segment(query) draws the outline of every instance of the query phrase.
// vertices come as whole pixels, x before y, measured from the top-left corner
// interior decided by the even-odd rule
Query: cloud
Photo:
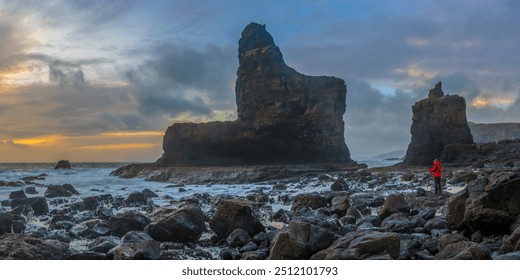
[[[166,115],[170,117],[174,117],[187,112],[203,115],[209,115],[215,110],[234,110],[234,91],[230,86],[234,80],[233,70],[229,61],[233,60],[230,53],[211,45],[206,46],[203,50],[176,45],[163,45],[155,51],[156,55],[142,65],[126,72],[126,77],[130,85],[135,88],[133,95],[136,99],[141,112],[148,115]]]
[[[11,147],[17,149],[25,149],[29,147],[29,145],[28,145],[17,143],[11,140],[6,140],[8,141],[0,141],[0,146],[4,146]]]

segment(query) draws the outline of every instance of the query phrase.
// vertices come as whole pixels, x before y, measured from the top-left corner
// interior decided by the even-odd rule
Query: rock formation
[[[236,96],[238,119],[234,121],[197,124],[191,123],[177,123],[167,129],[163,142],[164,153],[157,163],[162,166],[183,166],[237,164],[318,163],[353,163],[344,140],[344,125],[343,118],[346,108],[346,85],[342,79],[327,76],[313,77],[303,75],[286,65],[279,49],[263,25],[252,23],[243,30],[238,49],[239,65],[236,83]]]
[[[444,95],[441,86],[441,82],[439,82],[429,92],[428,98],[416,102],[412,109],[413,113],[411,131],[412,137],[405,158],[404,163],[410,165],[428,165],[436,158],[440,158],[446,145],[453,144],[469,144],[473,143],[473,138],[470,131],[466,117],[466,106],[464,98],[456,95]]]
[[[69,161],[67,160],[59,160],[54,169],[71,169],[71,165]]]
[[[507,140],[520,139],[520,123],[477,123],[469,122],[469,127],[473,136],[474,141],[477,143],[481,143],[498,142],[503,140]]]

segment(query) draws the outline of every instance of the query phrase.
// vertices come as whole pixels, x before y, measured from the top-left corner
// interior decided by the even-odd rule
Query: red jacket
[[[440,178],[442,176],[441,169],[441,165],[439,161],[436,161],[432,167],[429,170],[429,171],[434,174],[432,175],[436,178]]]

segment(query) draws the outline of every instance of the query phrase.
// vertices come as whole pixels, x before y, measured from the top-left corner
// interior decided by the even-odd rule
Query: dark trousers
[[[435,194],[441,194],[441,178],[439,177],[434,177],[435,189]]]

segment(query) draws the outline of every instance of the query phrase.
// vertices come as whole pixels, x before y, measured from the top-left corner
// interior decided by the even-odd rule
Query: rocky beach
[[[5,259],[194,259],[401,259],[405,260],[430,259],[516,259],[520,258],[519,167],[486,163],[484,167],[446,167],[443,195],[433,195],[431,175],[423,168],[384,167],[364,168],[353,171],[314,172],[281,179],[258,182],[240,195],[211,195],[205,191],[175,199],[171,197],[192,188],[211,189],[212,185],[193,185],[171,181],[155,192],[149,189],[134,192],[110,194],[110,186],[98,195],[85,195],[71,184],[55,185],[46,184],[52,175],[42,174],[0,184],[3,191],[9,190],[8,198],[1,201],[0,224],[0,258]],[[254,171],[234,170],[237,177],[249,177]],[[229,188],[241,187],[231,182],[220,181]]]
[[[245,28],[239,41],[239,67],[235,86],[238,116],[236,121],[201,123],[175,123],[166,130],[163,141],[163,155],[154,163],[125,165],[100,174],[96,166],[78,168],[66,161],[36,169],[0,170],[0,215],[0,259],[115,260],[129,259],[178,260],[456,260],[520,259],[520,140],[502,140],[486,143],[476,143],[467,121],[465,99],[456,95],[445,95],[440,81],[430,91],[427,98],[418,101],[412,108],[411,140],[405,157],[393,165],[374,167],[353,160],[345,143],[346,83],[337,77],[303,75],[285,64],[281,52],[263,25],[252,23]],[[443,168],[443,194],[433,195],[433,181],[427,168],[435,157],[441,160]]]

